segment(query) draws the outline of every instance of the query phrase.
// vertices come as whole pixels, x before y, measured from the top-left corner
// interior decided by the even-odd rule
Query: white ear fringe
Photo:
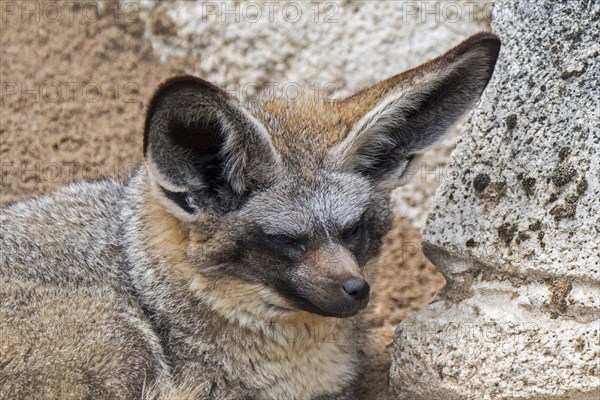
[[[173,201],[169,199],[161,189],[161,186],[166,188],[168,190],[172,190],[167,187],[162,185],[150,171],[149,163],[146,164],[148,171],[148,177],[151,195],[170,213],[180,220],[186,222],[193,222],[197,220],[199,216],[198,212],[191,214],[185,211],[177,204]],[[176,192],[183,192],[180,190]]]

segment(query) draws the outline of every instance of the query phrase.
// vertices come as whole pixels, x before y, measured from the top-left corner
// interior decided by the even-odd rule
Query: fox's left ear
[[[381,189],[392,189],[400,184],[402,174],[413,157],[422,152],[439,140],[444,134],[479,98],[491,78],[500,48],[500,40],[496,35],[489,33],[480,33],[469,38],[443,55],[416,68],[392,77],[337,103],[344,115],[350,115],[352,127],[346,137],[332,149],[332,159],[338,170],[359,172],[371,180]]]
[[[190,76],[180,76],[171,79],[162,84],[156,92],[148,108],[144,136],[144,155],[154,194],[172,213],[184,220],[193,220],[199,212],[209,210],[219,213],[228,212],[240,206],[249,193],[268,186],[277,178],[279,169],[279,156],[266,129],[242,104],[220,88],[202,79]]]

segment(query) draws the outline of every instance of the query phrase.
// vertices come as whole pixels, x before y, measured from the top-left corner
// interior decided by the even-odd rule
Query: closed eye
[[[349,228],[342,233],[342,237],[345,241],[349,241],[356,237],[360,232],[362,227],[362,223],[363,222],[359,221]]]
[[[267,234],[266,236],[274,243],[281,246],[292,247],[296,248],[304,252],[306,251],[306,245],[302,240],[298,239],[282,234],[272,234],[274,235]]]

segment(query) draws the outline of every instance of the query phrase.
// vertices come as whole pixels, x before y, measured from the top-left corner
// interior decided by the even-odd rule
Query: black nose
[[[357,278],[348,281],[343,284],[343,288],[346,293],[356,300],[363,300],[369,296],[370,288],[369,284],[363,279]]]

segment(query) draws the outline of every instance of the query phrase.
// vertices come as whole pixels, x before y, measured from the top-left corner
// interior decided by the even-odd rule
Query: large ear
[[[399,185],[403,172],[414,156],[424,151],[441,138],[446,131],[478,100],[492,75],[500,47],[500,40],[496,35],[489,33],[480,33],[469,38],[443,55],[416,68],[392,77],[341,101],[338,105],[344,115],[350,115],[352,127],[346,137],[332,149],[331,157],[339,170],[350,170],[359,172],[375,182],[380,188],[391,189]]]
[[[189,76],[174,78],[162,84],[151,101],[146,118],[144,140],[144,155],[155,192],[171,211],[182,217],[193,217],[196,212],[202,209],[225,211],[237,206],[250,191],[269,184],[275,175],[278,163],[278,158],[266,129],[236,100],[219,88],[201,79]]]

